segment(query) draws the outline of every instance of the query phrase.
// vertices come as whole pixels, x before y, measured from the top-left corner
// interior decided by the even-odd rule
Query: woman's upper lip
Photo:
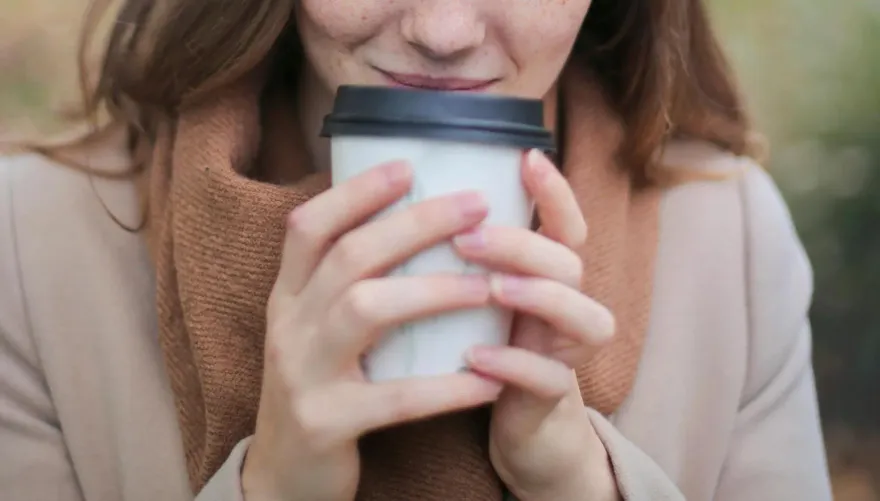
[[[487,87],[496,81],[495,79],[484,80],[460,78],[442,78],[426,76],[427,75],[397,73],[379,69],[380,72],[395,84],[408,87],[436,90],[449,90],[453,91],[478,90]]]

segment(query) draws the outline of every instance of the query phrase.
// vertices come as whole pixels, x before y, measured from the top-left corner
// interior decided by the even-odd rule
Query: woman
[[[4,500],[433,500],[661,500],[830,500],[810,359],[810,270],[785,208],[769,178],[750,159],[750,127],[700,0],[607,1],[439,0],[241,0],[236,2],[127,0],[119,11],[98,80],[85,106],[91,116],[108,107],[113,123],[78,142],[4,160],[0,225],[0,491]],[[388,164],[327,190],[328,146],[316,133],[336,87],[346,82],[543,97],[560,145],[559,169],[538,153],[523,155],[523,182],[536,203],[541,227],[535,232],[481,226],[487,208],[477,193],[434,199],[369,224],[360,223],[408,192],[411,174],[406,164]],[[472,349],[467,374],[376,384],[365,382],[357,360],[386,329],[415,318],[491,302],[517,311],[510,347]],[[496,271],[488,277],[382,278],[383,271],[425,247],[451,239],[462,256]],[[99,8],[91,13],[87,32],[100,21]]]

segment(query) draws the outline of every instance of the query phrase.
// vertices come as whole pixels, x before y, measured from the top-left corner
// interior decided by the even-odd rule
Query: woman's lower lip
[[[433,90],[458,91],[478,91],[485,90],[493,84],[496,80],[486,80],[448,79],[439,79],[418,75],[409,75],[397,74],[379,70],[379,71],[392,86]]]

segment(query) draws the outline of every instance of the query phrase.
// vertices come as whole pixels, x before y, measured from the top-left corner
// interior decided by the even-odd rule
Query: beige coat
[[[729,180],[693,183],[669,190],[662,203],[660,244],[650,327],[634,391],[610,420],[587,409],[609,451],[625,500],[822,501],[831,500],[810,359],[811,344],[807,313],[811,295],[811,271],[782,200],[768,176],[751,163],[698,144],[670,146],[669,162],[729,173]],[[32,155],[0,159],[0,501],[190,501],[176,416],[157,341],[152,271],[140,236],[125,232],[110,219],[102,203],[125,223],[138,221],[138,199],[130,182],[95,180]],[[243,441],[196,500],[201,501],[240,501],[239,470],[248,441]]]

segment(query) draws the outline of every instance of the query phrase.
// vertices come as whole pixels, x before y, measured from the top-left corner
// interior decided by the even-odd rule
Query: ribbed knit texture
[[[278,270],[286,213],[329,186],[326,174],[305,174],[295,186],[276,186],[249,179],[246,172],[254,167],[260,136],[259,84],[247,82],[232,86],[212,102],[182,112],[175,125],[161,132],[150,169],[148,238],[156,269],[160,341],[177,406],[188,472],[196,493],[219,468],[238,441],[253,433],[260,394],[266,302]],[[585,404],[607,414],[613,412],[628,395],[635,377],[649,315],[658,229],[659,189],[633,189],[628,172],[618,164],[617,153],[623,137],[621,124],[605,103],[596,83],[580,71],[568,71],[563,80],[564,170],[579,200],[591,230],[588,243],[579,251],[585,263],[583,291],[612,309],[619,327],[614,341],[577,369]],[[488,409],[480,409],[380,432],[362,439],[363,469],[358,501],[501,501],[503,489],[488,460]],[[304,173],[310,172],[306,153],[289,161]]]

